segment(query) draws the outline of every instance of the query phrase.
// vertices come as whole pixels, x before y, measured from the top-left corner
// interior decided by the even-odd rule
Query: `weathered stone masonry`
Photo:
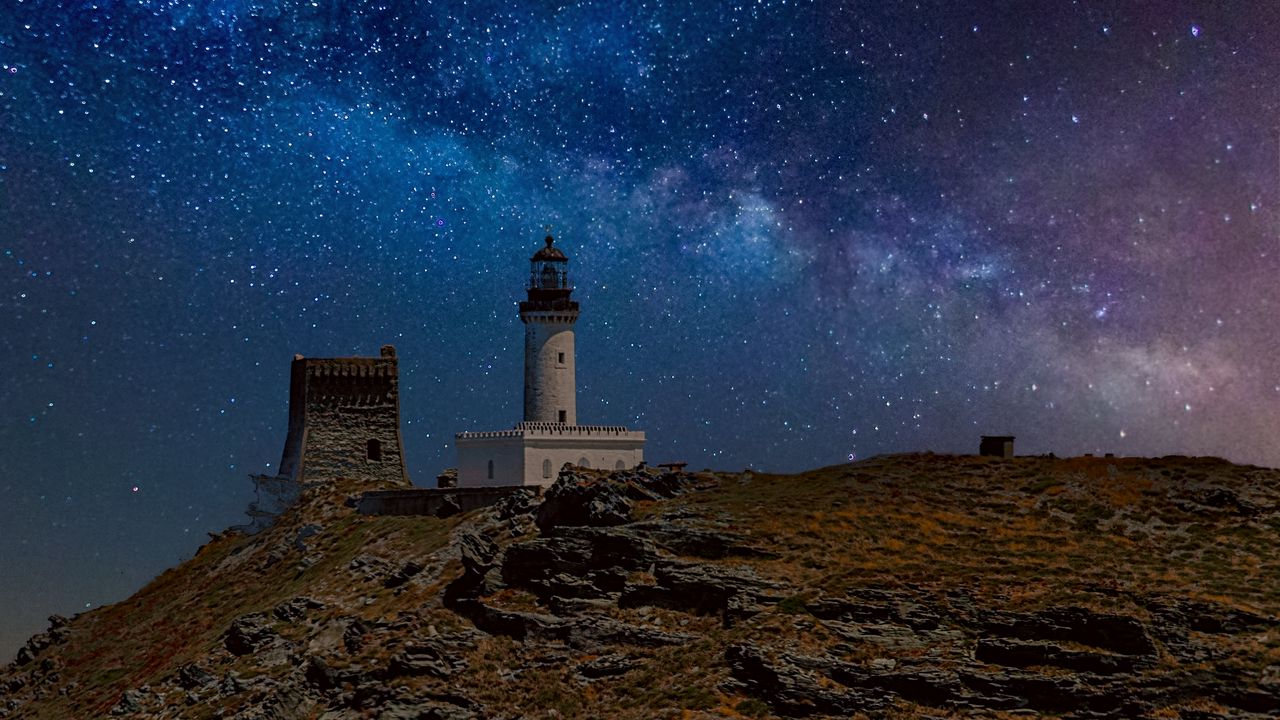
[[[394,346],[383,346],[380,357],[312,358],[295,356],[291,369],[290,398],[290,422],[279,472],[305,482],[341,477],[366,480],[392,487],[411,485],[402,459],[398,386],[398,367]]]
[[[407,488],[411,486],[402,455],[398,385],[398,365],[394,347],[386,344],[378,357],[308,358],[296,354],[291,365],[289,423],[278,475],[251,475],[258,496],[247,511],[253,521],[242,529],[253,532],[261,529],[295,500],[303,484],[342,478],[363,480],[386,488]]]

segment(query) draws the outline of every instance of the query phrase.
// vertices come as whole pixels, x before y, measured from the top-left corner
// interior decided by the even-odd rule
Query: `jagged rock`
[[[109,711],[111,715],[115,716],[139,712],[143,709],[141,705],[143,698],[142,694],[136,690],[129,690],[124,692],[120,700]]]
[[[457,538],[457,545],[462,563],[467,571],[483,575],[495,564],[499,551],[497,547],[491,540],[479,533],[472,531],[468,531],[459,534]]]
[[[482,534],[472,531],[466,531],[459,534],[456,540],[464,572],[444,589],[443,603],[447,607],[453,607],[459,603],[493,591],[501,586],[500,566],[502,561],[502,554],[494,543]]]
[[[971,696],[966,690],[955,672],[938,668],[908,668],[877,672],[873,672],[856,665],[835,661],[817,660],[792,656],[790,660],[802,665],[809,663],[828,677],[848,687],[859,688],[868,692],[875,691],[887,701],[896,695],[922,705],[940,707],[963,701],[971,701]],[[999,703],[993,705],[985,701],[984,707],[998,707]]]
[[[218,687],[220,695],[235,695],[247,689],[248,684],[241,679],[240,674],[232,670],[227,670]]]
[[[519,516],[532,514],[537,507],[537,495],[536,490],[530,489],[522,492],[514,492],[505,496],[492,506],[490,513],[493,519],[501,521],[511,520]]]
[[[1187,599],[1160,597],[1147,600],[1144,604],[1157,620],[1160,627],[1178,627],[1197,632],[1213,634],[1233,634],[1279,626],[1280,619],[1266,617],[1238,609],[1225,607],[1214,603]]]
[[[655,606],[701,614],[716,613],[740,616],[752,613],[759,600],[777,601],[782,598],[776,591],[782,588],[781,584],[760,579],[750,567],[733,567],[677,562],[660,562],[655,567],[656,585],[627,584],[619,600],[619,607]]]
[[[746,645],[730,645],[724,654],[733,679],[752,695],[767,703],[774,711],[789,716],[806,716],[815,714],[850,715],[883,708],[887,704],[883,698],[854,691],[836,692],[823,687],[818,680],[794,664],[773,662],[759,649]]]
[[[544,599],[554,596],[570,598],[600,598],[620,593],[626,581],[627,572],[647,567],[657,559],[656,551],[651,542],[635,533],[613,528],[561,528],[553,537],[545,537],[514,545],[507,549],[502,566],[502,582],[512,586],[525,587]]]
[[[293,546],[301,553],[306,553],[308,549],[306,544],[306,540],[320,533],[322,528],[319,524],[309,523],[298,529],[293,541]]]
[[[176,684],[181,688],[187,690],[193,690],[211,685],[216,682],[216,677],[192,662],[180,667],[176,675]]]
[[[682,472],[675,472],[647,470],[627,472],[621,479],[631,485],[635,485],[660,498],[670,498],[692,489],[695,483],[691,476]]]
[[[17,653],[14,661],[17,666],[22,666],[28,664],[36,659],[42,651],[49,647],[52,643],[52,639],[50,633],[44,632],[32,636]]]
[[[384,580],[384,586],[388,588],[398,587],[405,584],[415,576],[424,570],[424,566],[416,561],[408,561],[403,564],[390,576]]]
[[[624,524],[631,520],[631,505],[620,484],[605,478],[581,476],[569,471],[562,471],[555,483],[546,492],[535,518],[538,527],[544,534],[556,526],[608,526]]]
[[[389,560],[372,555],[365,554],[354,557],[348,565],[348,569],[366,581],[376,581],[384,579],[392,573],[392,566]]]
[[[656,647],[683,644],[695,640],[695,636],[682,633],[672,633],[626,623],[602,615],[591,615],[564,621],[558,629],[557,637],[563,640],[573,647],[586,650],[594,650],[608,645],[623,644],[641,647]]]
[[[644,647],[654,647],[680,644],[693,640],[694,636],[681,633],[671,633],[626,623],[601,615],[590,615],[568,618],[546,614],[499,609],[475,600],[459,603],[457,609],[465,614],[479,628],[487,633],[507,636],[520,640],[531,640],[564,642],[575,648],[586,650],[598,649],[606,645],[622,643]]]
[[[530,635],[549,635],[552,628],[558,625],[560,618],[546,614],[501,610],[471,598],[462,598],[454,602],[453,609],[471,620],[477,628],[489,634],[506,636],[521,640]]]
[[[1019,699],[1018,706],[1030,708],[1040,712],[1061,713],[1085,711],[1107,713],[1116,713],[1128,702],[1136,700],[1124,694],[1116,694],[1091,681],[1083,683],[1077,676],[1048,676],[1035,673],[1008,671],[994,673],[977,670],[962,669],[959,674],[963,683],[970,689],[983,696],[1010,697]],[[1136,717],[1139,713],[1124,713],[1122,717]],[[990,707],[990,701],[985,701],[980,705]]]
[[[975,658],[982,662],[1020,668],[1047,665],[1078,671],[1105,675],[1132,672],[1142,656],[1124,655],[1111,655],[1093,652],[1069,650],[1050,642],[981,638],[976,645]]]
[[[607,654],[584,663],[579,664],[576,668],[577,673],[586,679],[596,679],[621,675],[641,665],[640,661],[617,654]]]
[[[300,596],[291,599],[275,607],[272,612],[273,617],[284,622],[296,622],[304,618],[309,610],[324,609],[324,603],[309,597]]]
[[[391,658],[386,671],[386,678],[427,675],[443,679],[466,667],[465,662],[452,654],[438,641],[425,641],[409,645],[401,652]]]
[[[378,681],[366,681],[359,685],[346,703],[349,707],[367,709],[370,713],[361,717],[375,717],[381,720],[469,720],[476,717],[476,712],[483,709],[462,694],[424,690],[415,691],[412,696],[406,696]]]
[[[721,559],[730,557],[751,558],[776,558],[777,554],[749,545],[745,536],[713,529],[692,527],[682,525],[674,527],[665,522],[654,522],[638,523],[632,526],[637,530],[643,531],[656,545],[674,554],[709,559]]]
[[[547,599],[547,603],[552,613],[558,616],[564,616],[591,613],[607,612],[616,606],[616,596],[610,595],[598,598],[566,598],[553,595]]]
[[[1124,655],[1155,656],[1157,649],[1140,621],[1130,616],[1095,612],[1082,607],[1056,607],[1033,613],[991,613],[983,621],[983,629],[992,635],[1027,640],[1072,641]]]
[[[355,653],[359,651],[363,645],[364,639],[364,635],[368,632],[368,628],[359,618],[351,618],[349,622],[344,629],[342,638],[345,649],[350,653]]]
[[[440,503],[434,514],[438,518],[447,518],[462,512],[461,506],[456,497],[449,495],[441,499]]]
[[[318,656],[312,655],[306,658],[303,676],[306,683],[311,687],[322,692],[326,692],[338,687],[342,681],[342,675],[338,672],[322,658]]]
[[[261,613],[254,613],[235,619],[224,635],[224,644],[227,650],[235,655],[240,656],[256,652],[279,637],[267,622],[265,614]]]

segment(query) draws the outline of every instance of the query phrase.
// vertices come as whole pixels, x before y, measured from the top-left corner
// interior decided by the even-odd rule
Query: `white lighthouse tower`
[[[519,315],[525,329],[524,419],[511,430],[456,433],[455,442],[458,453],[458,486],[550,485],[565,464],[614,470],[633,468],[642,463],[646,433],[621,426],[577,424],[576,407],[575,325],[579,317],[579,304],[571,298],[573,288],[568,272],[568,258],[549,235],[544,246],[532,256],[525,301],[520,302]]]
[[[574,327],[579,315],[579,304],[571,299],[572,287],[567,271],[568,257],[555,245],[553,237],[548,235],[542,248],[531,257],[531,268],[526,301],[520,302],[520,316],[525,329],[524,421],[576,425],[576,399],[574,341]]]

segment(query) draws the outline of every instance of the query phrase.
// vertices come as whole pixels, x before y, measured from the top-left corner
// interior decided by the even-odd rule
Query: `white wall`
[[[643,439],[637,448],[635,440],[621,440],[593,443],[589,446],[582,444],[571,444],[570,440],[560,441],[565,444],[558,447],[536,440],[529,440],[524,449],[524,484],[537,485],[549,485],[554,482],[561,468],[566,462],[575,465],[580,465],[583,458],[587,459],[591,468],[613,470],[620,459],[626,469],[635,468],[643,459]],[[550,477],[544,477],[543,469],[545,460],[550,460]]]
[[[592,468],[614,470],[620,460],[627,470],[643,462],[644,432],[584,432],[574,427],[566,427],[565,432],[549,433],[510,431],[479,433],[480,437],[455,437],[459,487],[471,487],[524,484],[545,486],[553,483],[565,463],[579,465],[584,457]],[[544,461],[550,461],[550,477],[543,477]],[[488,478],[488,464],[491,459],[494,463],[494,478]]]
[[[456,439],[458,458],[458,487],[473,487],[523,484],[524,475],[522,438],[517,435],[511,436],[486,438]],[[492,480],[488,475],[488,461],[494,462],[494,472]]]

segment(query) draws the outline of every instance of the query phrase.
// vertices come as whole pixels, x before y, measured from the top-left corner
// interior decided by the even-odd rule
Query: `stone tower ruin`
[[[361,480],[385,489],[412,487],[402,456],[398,385],[398,366],[394,346],[384,345],[379,357],[307,358],[296,354],[291,364],[288,430],[277,475],[251,475],[258,494],[248,512],[253,521],[245,530],[258,531],[293,502],[305,484],[341,478]]]

